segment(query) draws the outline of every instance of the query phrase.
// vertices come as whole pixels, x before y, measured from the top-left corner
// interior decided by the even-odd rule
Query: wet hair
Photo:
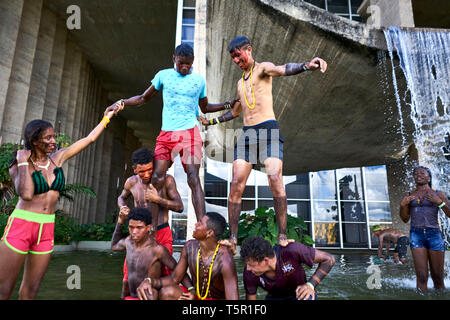
[[[193,49],[191,45],[187,43],[183,43],[181,44],[175,48],[174,55],[176,57],[181,57],[192,58],[194,57],[194,53]]]
[[[136,207],[132,209],[131,209],[128,215],[127,219],[129,220],[133,220],[140,221],[144,222],[146,226],[152,223],[152,216],[149,209],[148,208],[140,207]]]
[[[139,165],[147,164],[153,161],[153,152],[148,149],[149,148],[144,147],[137,150],[132,153],[132,165],[135,166],[139,164],[141,164]]]
[[[432,175],[431,170],[427,167],[422,166],[418,166],[413,169],[413,176],[418,169],[423,169],[427,171],[429,175],[429,177],[430,179],[428,184],[431,189],[432,185]]]
[[[241,259],[244,261],[251,259],[260,262],[266,257],[273,258],[275,254],[274,250],[272,246],[269,241],[262,237],[250,237],[242,244],[240,252]]]
[[[214,231],[215,239],[218,240],[221,238],[224,233],[226,229],[227,224],[225,218],[220,214],[216,212],[209,212],[205,215],[208,216],[207,229],[210,229]]]
[[[43,120],[37,119],[29,122],[26,126],[24,132],[24,139],[25,149],[29,150],[34,151],[34,146],[33,142],[37,141],[39,139],[42,132],[49,128],[53,128],[53,126],[50,122]],[[17,162],[16,158],[17,154],[17,150],[13,154],[13,158],[11,162],[9,167],[11,167]]]
[[[228,47],[228,51],[231,53],[233,53],[236,49],[240,49],[251,45],[249,39],[244,36],[238,36],[231,41]]]

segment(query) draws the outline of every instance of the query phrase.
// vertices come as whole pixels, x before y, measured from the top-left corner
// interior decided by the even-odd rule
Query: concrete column
[[[69,103],[71,86],[75,61],[74,46],[71,41],[66,41],[66,45],[64,61],[64,65],[62,75],[60,91],[58,103],[57,113],[55,123],[60,123],[60,128],[61,132],[66,134],[67,122],[67,114],[69,111]]]
[[[39,29],[38,40],[34,59],[31,79],[24,124],[25,124],[34,119],[42,119],[46,94],[49,73],[52,55],[52,51],[55,37],[56,25],[56,18],[54,14],[44,7],[42,11],[42,17]]]
[[[19,142],[21,137],[27,103],[31,77],[36,47],[42,7],[42,0],[26,1],[24,3],[16,45],[5,103],[5,107],[2,120],[1,134],[3,138],[3,142]]]
[[[112,176],[110,172],[112,156],[113,148],[113,141],[114,135],[111,130],[107,130],[104,134],[103,141],[101,162],[99,183],[98,196],[97,206],[96,213],[96,221],[99,222],[105,221],[108,201],[112,197],[113,199],[114,191],[110,198],[109,193],[109,187],[113,182]]]
[[[4,1],[0,2],[0,21],[2,21],[2,27],[0,30],[0,57],[2,57],[0,61],[0,127],[4,111],[6,98],[12,67],[18,36],[22,14],[23,6],[23,0],[19,0],[15,1]]]
[[[357,13],[365,19],[369,19],[371,17],[370,21],[374,24],[375,27],[387,27],[391,26],[410,27],[415,27],[412,4],[412,0],[364,0],[358,9]]]
[[[59,102],[62,84],[62,74],[63,74],[66,45],[67,29],[62,25],[58,23],[55,33],[55,38],[52,52],[52,56],[48,78],[47,88],[44,106],[43,119],[55,124],[55,127],[59,127],[56,122],[57,110],[59,107]]]

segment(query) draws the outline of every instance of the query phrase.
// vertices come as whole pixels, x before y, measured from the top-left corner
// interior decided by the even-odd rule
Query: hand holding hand
[[[107,107],[107,108],[104,113],[104,116],[110,118],[114,115],[116,115],[119,111],[123,110],[125,106],[123,100],[119,100],[113,104]],[[109,117],[108,114],[109,116],[111,111],[114,114]]]
[[[206,127],[210,125],[209,119],[208,121],[206,118],[205,118],[201,116],[198,116],[197,118],[200,123]]]

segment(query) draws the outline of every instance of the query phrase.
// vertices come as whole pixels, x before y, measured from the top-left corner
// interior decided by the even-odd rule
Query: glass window
[[[205,199],[205,208],[206,212],[217,212],[221,214],[227,219],[228,215],[227,202],[227,200],[215,199]]]
[[[194,28],[195,30],[194,26],[182,26],[182,40],[194,40]]]
[[[255,196],[255,186],[253,185],[246,185],[246,186],[242,195],[242,198],[254,198]]]
[[[313,192],[313,199],[336,199],[335,175],[333,169],[328,171],[323,171],[311,173],[311,181]]]
[[[375,166],[373,167],[365,167],[364,169],[365,173],[366,189],[367,194],[366,197],[367,200],[382,201],[389,201],[388,189],[387,174],[385,166]]]
[[[352,15],[352,20],[360,22],[364,21],[363,20],[359,15]]]
[[[347,222],[365,222],[366,220],[366,214],[364,208],[364,203],[360,201],[358,202],[341,202],[341,209],[342,221]]]
[[[183,15],[182,24],[195,24],[195,9],[189,10],[191,9],[184,9],[183,11]]]
[[[353,248],[368,247],[367,232],[367,227],[365,223],[342,223],[343,241],[343,246],[349,248]]]
[[[309,199],[310,197],[309,181],[309,177],[308,173],[303,175],[297,175],[295,181],[285,185],[286,195],[287,193],[287,198],[294,199]]]
[[[171,215],[172,219],[187,219],[188,209],[188,200],[189,199],[186,198],[182,199],[182,200],[184,208],[183,212],[179,213],[174,211],[171,211]]]
[[[312,4],[320,8],[324,9],[325,7],[325,0],[306,0],[304,1]]]
[[[347,169],[340,169],[336,170],[336,176],[337,176],[340,195],[340,200],[359,200],[363,199],[363,191],[361,179],[361,172],[360,168],[349,168]]]
[[[183,7],[191,7],[195,8],[196,6],[196,0],[184,0],[183,3]]]
[[[310,202],[308,201],[298,201],[288,200],[288,205],[287,210],[288,214],[289,214],[295,217],[299,217],[303,218],[304,221],[311,221],[311,217]],[[263,207],[274,208],[273,201],[274,200],[258,200],[258,207]]]
[[[333,13],[349,13],[348,0],[327,0],[328,4],[328,11],[332,12]]]
[[[357,11],[358,9],[361,5],[363,1],[364,0],[351,0],[351,6],[352,14],[357,14]]]
[[[314,225],[315,247],[340,247],[339,240],[339,230],[338,223],[315,223]]]
[[[184,220],[172,220],[172,224],[171,226],[173,238],[173,244],[176,245],[182,245],[186,242],[187,230],[187,220],[182,219]]]
[[[333,201],[318,201],[314,200],[312,203],[312,213],[314,216],[314,220],[317,221],[338,221],[338,218],[337,203]]]
[[[206,172],[205,174],[205,178],[204,187],[205,197],[227,197],[227,181],[224,180],[217,177]]]
[[[257,209],[255,207],[255,201],[253,200],[242,200],[241,212],[255,211],[253,210]]]
[[[390,204],[388,203],[383,203],[369,202],[368,205],[369,217],[369,221],[374,222],[391,222],[392,218],[391,219]]]

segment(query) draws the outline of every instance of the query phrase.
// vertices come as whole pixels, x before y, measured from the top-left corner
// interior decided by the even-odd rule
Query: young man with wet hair
[[[193,235],[194,239],[187,241],[182,250],[180,259],[176,267],[170,275],[159,279],[149,279],[143,282],[138,289],[138,296],[145,299],[156,289],[168,296],[172,296],[173,299],[188,300],[238,300],[239,298],[236,268],[232,255],[228,247],[220,245],[218,241],[223,234],[226,228],[226,222],[223,216],[215,212],[208,212],[201,220],[196,223]],[[179,282],[185,275],[188,268],[195,288],[190,293],[172,292],[174,288],[173,284]]]
[[[151,182],[161,197],[167,170],[172,164],[176,156],[180,154],[182,164],[187,176],[187,181],[192,193],[192,201],[198,221],[205,213],[204,193],[200,184],[199,171],[203,155],[202,149],[203,143],[200,133],[198,121],[199,107],[203,113],[214,112],[232,108],[234,103],[226,102],[218,104],[209,104],[207,100],[205,79],[199,74],[192,71],[192,67],[194,60],[194,53],[192,48],[187,42],[176,47],[173,56],[175,67],[159,71],[152,80],[150,85],[143,94],[118,101],[107,109],[117,112],[125,107],[142,105],[146,103],[161,90],[163,97],[162,126],[161,131],[156,140],[156,145],[154,154],[154,169]],[[152,204],[151,209],[155,226],[159,225],[156,204]]]
[[[335,262],[334,257],[326,252],[309,247],[297,242],[293,242],[284,247],[279,245],[272,247],[269,241],[261,237],[253,237],[246,240],[241,247],[240,255],[242,260],[246,263],[243,274],[244,285],[246,292],[246,298],[249,300],[255,300],[258,286],[268,292],[265,300],[316,300],[316,295],[315,290],[317,286],[324,278],[329,273]],[[306,264],[311,269],[315,263],[319,263],[317,269],[307,282],[306,277],[302,264]]]
[[[115,230],[112,237],[111,248],[114,251],[126,251],[126,259],[128,267],[128,272],[129,296],[123,298],[126,300],[139,300],[136,291],[138,287],[146,278],[150,277],[154,279],[160,278],[162,266],[166,266],[171,270],[175,269],[176,261],[165,247],[157,243],[149,234],[152,222],[152,218],[149,214],[147,208],[135,207],[128,212],[124,211],[120,212]],[[124,224],[128,218],[129,236],[125,238],[121,237]],[[193,287],[190,279],[186,276],[180,280],[186,288]],[[167,295],[161,294],[155,290],[152,294],[153,299],[167,299]],[[182,290],[175,282],[173,290]]]
[[[127,179],[122,192],[118,198],[118,204],[120,211],[127,214],[130,210],[127,204],[127,201],[131,194],[133,198],[135,207],[140,207],[147,208],[150,216],[150,204],[155,203],[158,211],[159,223],[157,227],[156,239],[158,243],[166,247],[170,253],[173,254],[173,249],[172,245],[173,241],[172,232],[169,225],[169,210],[182,213],[184,209],[183,203],[180,195],[176,187],[176,183],[173,176],[166,174],[163,186],[160,195],[150,183],[153,171],[153,153],[147,148],[143,147],[133,152],[132,157],[132,167],[135,174]],[[122,297],[127,296],[128,288],[127,264],[125,260],[124,265],[123,291]],[[163,275],[168,275],[170,272],[166,266],[163,270]]]
[[[207,126],[230,120],[237,117],[243,112],[243,120],[244,124],[243,131],[235,147],[233,167],[233,175],[230,192],[228,198],[228,220],[230,227],[230,240],[234,253],[237,242],[238,222],[241,210],[242,196],[248,178],[253,168],[256,164],[264,166],[272,193],[278,228],[278,243],[285,246],[290,242],[286,237],[287,219],[287,199],[282,176],[283,154],[283,145],[284,139],[280,133],[273,108],[272,85],[272,78],[280,76],[291,76],[307,71],[320,70],[323,74],[327,68],[327,63],[320,58],[314,58],[310,62],[296,63],[289,63],[277,66],[270,62],[256,62],[253,57],[253,48],[247,38],[242,35],[232,40],[228,48],[231,57],[243,72],[242,77],[237,84],[238,101],[231,110],[217,118],[209,120],[200,117],[203,125]]]
[[[407,234],[395,229],[390,229],[392,228],[382,230],[379,225],[374,225],[376,226],[372,226],[372,231],[375,236],[379,239],[378,254],[378,258],[386,259],[389,254],[390,245],[391,241],[394,245],[396,245],[393,256],[396,263],[406,264],[407,262],[406,256],[409,243],[409,239]],[[386,248],[386,255],[383,255],[383,249],[384,245]]]

